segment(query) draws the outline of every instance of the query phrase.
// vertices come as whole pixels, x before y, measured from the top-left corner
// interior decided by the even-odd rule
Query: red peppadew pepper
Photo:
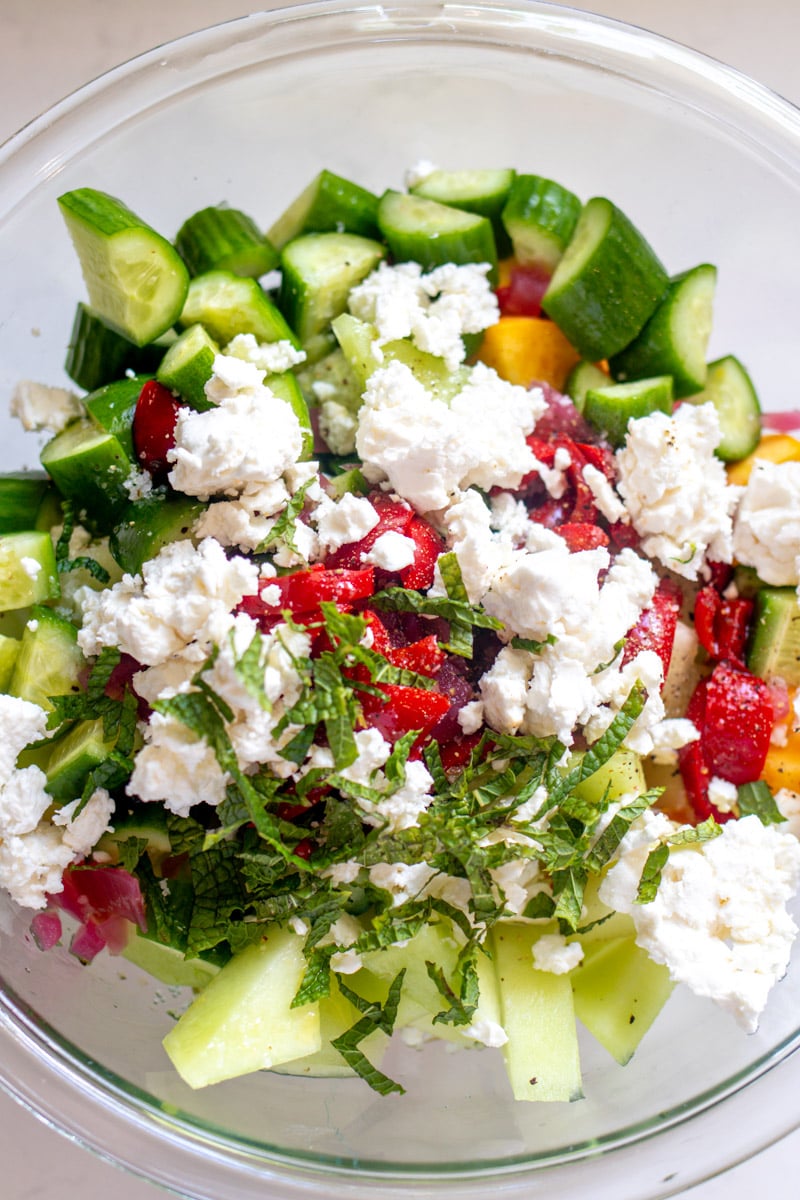
[[[134,450],[138,463],[151,474],[156,482],[164,482],[171,467],[166,454],[175,446],[175,429],[181,404],[171,391],[155,380],[149,380],[142,388],[135,407],[132,428]]]

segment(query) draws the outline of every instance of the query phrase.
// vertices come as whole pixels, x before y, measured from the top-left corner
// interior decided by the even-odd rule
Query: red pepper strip
[[[717,665],[707,683],[704,724],[701,730],[701,744],[704,758],[712,774],[738,785],[758,780],[763,770],[774,722],[773,704],[767,683],[736,664],[724,662]]]
[[[722,597],[713,586],[707,586],[697,594],[694,613],[696,631],[701,644],[712,659],[734,661],[742,666],[749,621],[754,607],[752,600],[738,598],[729,600]]]
[[[385,703],[378,697],[365,692],[362,696],[362,706],[368,725],[379,730],[386,740],[393,743],[411,730],[420,730],[420,735],[414,745],[414,755],[418,756],[422,747],[429,739],[430,732],[451,706],[449,697],[427,689],[387,684],[379,684],[378,689],[386,698]]]
[[[598,526],[588,522],[574,522],[570,521],[556,527],[557,533],[565,540],[571,553],[608,546],[609,538],[605,531]]]
[[[362,538],[355,542],[347,543],[326,558],[325,566],[329,568],[340,568],[355,569],[363,566],[363,556],[368,553],[382,534],[391,531],[406,534],[410,524],[415,518],[414,510],[404,502],[392,500],[383,493],[372,493],[367,497],[379,515],[379,523]]]
[[[661,580],[655,592],[650,606],[642,612],[637,622],[627,635],[626,644],[623,656],[623,664],[629,662],[641,652],[648,650],[654,651],[661,658],[665,679],[669,669],[682,596],[679,586],[666,579]]]
[[[151,474],[156,482],[165,482],[171,465],[167,460],[167,452],[175,446],[175,430],[180,404],[170,390],[153,379],[144,384],[137,400],[132,423],[132,435],[136,458],[140,465]]]
[[[641,542],[641,537],[631,525],[621,521],[609,524],[609,532],[611,540],[615,547],[619,549],[628,548],[638,548]]]
[[[435,564],[443,548],[441,539],[432,527],[420,517],[415,515],[405,530],[405,534],[415,542],[415,559],[410,565],[399,572],[400,580],[403,587],[410,589],[425,590],[433,584]]]
[[[446,658],[446,653],[440,648],[436,635],[431,635],[404,647],[391,648],[383,652],[390,663],[399,668],[412,671],[433,678],[438,674]]]
[[[479,732],[457,738],[445,744],[440,747],[440,756],[442,765],[446,771],[462,768],[466,765],[473,751],[480,741],[482,736]]]
[[[282,610],[287,609],[297,618],[310,619],[319,614],[319,605],[323,602],[332,602],[345,611],[358,601],[374,595],[374,571],[372,567],[350,570],[328,569],[318,564],[305,570],[301,570],[276,579],[267,579],[260,582],[258,596],[245,596],[239,608],[255,618],[274,623],[280,620]],[[260,593],[273,585],[280,590],[280,598],[277,603],[266,603]]]
[[[541,300],[549,284],[550,277],[540,267],[517,264],[511,268],[510,283],[497,288],[496,293],[501,316],[522,316],[539,317],[541,310]]]
[[[721,592],[722,592],[732,580],[734,572],[732,565],[718,562],[706,562],[705,567],[709,574],[709,584]]]

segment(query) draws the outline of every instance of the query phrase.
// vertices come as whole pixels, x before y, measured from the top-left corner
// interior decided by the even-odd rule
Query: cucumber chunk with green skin
[[[162,805],[148,804],[127,815],[120,817],[115,814],[113,829],[103,834],[97,845],[97,849],[108,855],[112,862],[119,862],[120,848],[129,839],[138,839],[146,842],[146,851],[157,876],[161,874],[161,866],[165,858],[171,855],[172,849],[167,826],[166,810]]]
[[[108,532],[130,500],[124,485],[132,469],[132,464],[120,440],[114,435],[99,427],[93,419],[87,418],[73,423],[47,443],[40,453],[40,460],[64,498],[71,501],[86,527],[99,532]]]
[[[377,241],[346,233],[307,234],[291,242],[283,250],[281,256],[282,279],[279,296],[279,307],[305,347],[314,337],[327,332],[333,319],[345,311],[350,290],[367,277],[384,257],[386,252],[384,246]]]
[[[497,251],[491,221],[487,218],[414,195],[388,190],[381,198],[378,208],[378,224],[395,262],[413,261],[420,263],[425,273],[445,263],[466,264],[489,264],[489,279],[494,285],[497,281]]]
[[[189,278],[185,265],[173,246],[120,201],[106,193],[90,188],[83,188],[60,195],[58,202],[80,261],[92,308],[107,325],[138,346],[152,342],[170,329],[180,315],[186,296]]]
[[[418,349],[409,341],[405,339],[384,343],[381,347],[382,360],[378,361],[371,348],[377,337],[377,330],[370,324],[345,312],[333,322],[333,329],[340,346],[356,377],[362,393],[372,372],[389,361],[398,361],[409,367],[416,379],[431,392],[434,397],[447,403],[464,387],[469,378],[469,369],[464,366],[450,371],[446,366],[443,359]]]
[[[559,975],[534,969],[532,956],[533,946],[542,931],[540,927],[502,922],[493,927],[489,941],[497,976],[503,1027],[508,1038],[503,1050],[509,1080],[515,1100],[568,1101],[582,1098],[582,1086],[572,990],[569,975]]]
[[[76,627],[49,608],[42,606],[33,606],[29,620],[23,632],[18,654],[8,688],[9,694],[32,702],[49,712],[53,706],[49,697],[74,693],[80,691],[80,677],[87,663],[78,645]]]
[[[50,484],[45,474],[31,472],[20,472],[0,475],[0,534],[21,532],[35,528],[41,504]]]
[[[213,374],[214,361],[220,350],[219,346],[202,325],[198,323],[190,326],[181,334],[165,354],[156,374],[157,381],[180,395],[187,405],[197,411],[206,411],[215,405],[205,394],[205,385]]]
[[[800,687],[800,606],[795,588],[764,587],[756,593],[753,621],[746,657],[747,667],[753,674],[766,679],[778,677],[791,687]]]
[[[516,172],[512,169],[435,170],[409,189],[411,193],[453,207],[488,217],[492,222],[498,255],[505,256],[511,252],[512,244],[502,220],[503,209],[514,181]]]
[[[127,370],[146,374],[156,369],[166,350],[171,331],[155,342],[139,347],[105,324],[97,314],[80,302],[76,310],[64,369],[72,380],[87,391],[91,392],[123,376]]]
[[[742,363],[732,354],[708,363],[704,390],[689,398],[690,402],[697,405],[711,401],[717,411],[722,437],[716,452],[717,456],[725,462],[734,462],[744,458],[755,450],[761,437],[761,408],[756,390],[748,373]]]
[[[614,384],[600,388],[589,388],[585,395],[583,415],[588,421],[604,432],[613,446],[620,446],[624,443],[629,420],[645,417],[658,410],[668,415],[673,411],[672,380],[670,376],[660,376],[624,384]]]
[[[614,355],[634,339],[651,316],[666,290],[668,282],[667,272],[645,239],[624,214],[608,199],[596,197],[587,202],[580,214],[572,237],[558,264],[542,301],[542,308],[558,325],[584,358],[595,361]]]
[[[291,1007],[305,972],[306,962],[302,952],[303,938],[289,930],[272,927],[262,940],[237,954],[208,984],[162,1042],[175,1068],[190,1087],[198,1088],[255,1071],[281,1065],[317,1052],[321,1045],[319,1005],[315,1003]]]
[[[265,376],[264,383],[276,396],[285,401],[296,415],[302,431],[302,448],[299,461],[307,461],[313,457],[314,445],[314,435],[307,403],[297,380],[291,371]]]
[[[277,266],[279,259],[277,250],[260,230],[252,218],[239,210],[222,206],[212,206],[195,213],[184,222],[175,238],[175,246],[192,276],[216,269],[228,270],[237,275],[258,278]]]
[[[595,364],[586,360],[582,360],[570,371],[565,383],[565,391],[580,413],[584,411],[586,393],[591,388],[595,390],[609,385],[611,381],[607,373]]]
[[[20,640],[0,633],[0,693],[7,693],[9,685],[21,644]]]
[[[65,804],[81,796],[89,774],[106,760],[114,747],[114,740],[107,740],[104,736],[102,718],[96,720],[79,722],[71,730],[54,742],[47,759],[45,789],[58,804]]]
[[[304,233],[342,231],[372,238],[378,236],[377,212],[378,198],[367,189],[327,170],[322,170],[280,216],[266,234],[270,242],[280,250],[290,241]]]
[[[145,562],[154,557],[169,543],[191,536],[193,526],[207,505],[191,498],[159,489],[135,501],[130,501],[120,515],[119,521],[112,531],[109,544],[112,555],[123,571],[136,576],[140,573]]]
[[[511,240],[515,257],[522,265],[539,267],[548,274],[553,272],[573,234],[582,206],[576,195],[556,182],[537,175],[516,175],[502,214],[502,219]]]
[[[47,531],[23,531],[0,535],[0,611],[19,609],[58,598],[60,594],[60,586],[52,540]]]
[[[619,382],[669,374],[673,379],[673,390],[676,398],[684,398],[700,391],[705,386],[707,374],[706,352],[711,331],[717,269],[709,264],[702,264],[670,279],[666,293],[641,331],[629,345],[611,358],[609,364],[612,376]]]
[[[219,967],[201,958],[187,959],[181,951],[173,947],[156,941],[138,932],[134,926],[130,939],[122,952],[122,957],[143,970],[158,981],[170,987],[188,987],[200,992],[219,972]]]
[[[221,345],[227,345],[237,334],[252,333],[260,344],[287,340],[299,349],[299,341],[280,311],[272,302],[256,280],[239,276],[227,271],[216,270],[197,276],[191,280],[185,303],[178,322],[182,329],[197,323],[204,326],[211,337]]]
[[[628,1062],[668,999],[674,987],[666,967],[652,961],[644,950],[637,946],[633,936],[598,941],[586,946],[584,959],[569,975],[573,993],[576,1016],[603,1047],[622,1065]]]
[[[135,462],[135,455],[132,431],[133,419],[139,395],[144,385],[153,376],[145,375],[136,375],[115,380],[94,391],[84,399],[88,413],[99,427],[117,438],[131,462]]]

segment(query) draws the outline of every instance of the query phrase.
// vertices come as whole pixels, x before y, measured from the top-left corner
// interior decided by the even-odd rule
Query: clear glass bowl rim
[[[134,95],[152,105],[201,81],[278,54],[306,54],[371,40],[437,40],[451,38],[565,56],[667,94],[710,115],[757,145],[790,175],[800,178],[800,111],[768,89],[735,70],[656,34],[599,15],[532,0],[487,0],[474,4],[433,0],[380,4],[334,0],[320,0],[252,14],[188,35],[143,54],[87,84],[38,117],[0,147],[0,220],[60,165],[59,137],[68,128],[77,147],[84,131],[110,129],[123,111],[113,97]],[[531,1194],[534,1183],[550,1187],[556,1171],[575,1166],[597,1171],[599,1157],[615,1156],[618,1165],[643,1142],[666,1137],[700,1115],[718,1117],[723,1108],[727,1124],[746,1087],[750,1098],[780,1075],[784,1090],[800,1081],[800,1031],[751,1064],[750,1068],[653,1123],[628,1127],[591,1146],[573,1147],[545,1158],[419,1168],[383,1162],[344,1163],[322,1156],[283,1155],[279,1148],[240,1141],[167,1112],[156,1100],[88,1061],[11,992],[0,993],[0,1043],[3,1065],[0,1085],[48,1124],[116,1163],[184,1195],[222,1199],[261,1194],[267,1180],[283,1189],[274,1198],[320,1194],[320,1184],[352,1198],[374,1196],[374,1186],[423,1198],[431,1181],[437,1193],[481,1196],[489,1173],[498,1196]],[[724,1159],[710,1153],[679,1186],[681,1190],[750,1156],[800,1125],[800,1114],[785,1110],[780,1123],[752,1130]],[[175,56],[181,60],[181,78],[171,78],[160,68]],[[647,1196],[675,1194],[665,1178],[662,1189]],[[213,53],[216,69],[207,67]]]

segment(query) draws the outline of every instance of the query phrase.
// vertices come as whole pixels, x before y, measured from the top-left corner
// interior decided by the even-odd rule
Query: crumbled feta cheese
[[[655,900],[645,904],[635,903],[639,880],[650,850],[676,827],[662,815],[649,812],[633,824],[620,847],[620,856],[599,889],[602,902],[631,916],[637,929],[636,942],[656,961],[667,966],[673,979],[686,984],[697,994],[708,997],[731,1013],[749,1033],[755,1030],[770,989],[785,973],[797,927],[785,907],[800,883],[800,845],[795,838],[774,826],[764,827],[755,815],[725,823],[722,834],[711,841],[672,849]]]
[[[498,1022],[485,1018],[478,1018],[463,1029],[464,1036],[480,1043],[489,1048],[500,1048],[508,1042],[508,1037],[504,1029]]]
[[[500,652],[491,668],[480,678],[479,685],[483,706],[483,713],[486,723],[498,732],[510,734],[516,733],[522,725],[526,714],[528,688],[533,668],[533,658],[528,652],[505,646]]]
[[[378,524],[380,517],[369,499],[347,492],[337,503],[326,496],[313,513],[321,546],[329,553],[336,551],[343,545],[361,540]]]
[[[800,839],[800,794],[789,789],[781,788],[775,794],[775,801],[780,813],[786,820],[786,824],[781,825],[781,829]]]
[[[133,467],[127,477],[123,482],[123,486],[130,500],[133,501],[145,498],[151,494],[153,489],[153,479],[149,472]]]
[[[61,388],[49,386],[32,381],[21,381],[16,387],[11,399],[10,410],[12,416],[18,418],[26,431],[46,431],[53,434],[58,434],[72,421],[84,415],[85,409],[81,400],[74,393]]]
[[[734,554],[739,562],[754,568],[766,583],[777,586],[798,585],[800,562],[800,462],[773,463],[756,459],[735,520],[733,543]]]
[[[735,810],[738,798],[738,791],[736,785],[724,779],[715,776],[709,781],[708,790],[708,800],[720,813],[729,813]]]
[[[295,347],[286,339],[271,343],[258,343],[253,333],[237,334],[224,350],[224,355],[237,357],[249,362],[268,374],[280,374],[304,362],[307,353]]]
[[[330,451],[335,454],[345,456],[355,452],[358,421],[357,414],[333,397],[316,395],[320,402],[318,411],[319,427],[320,433]],[[319,388],[332,386],[321,382],[312,386],[317,395]]]
[[[279,479],[267,484],[247,486],[236,500],[220,500],[209,505],[195,523],[193,533],[197,538],[214,537],[222,546],[233,546],[245,551],[255,552],[269,536],[278,516],[291,498],[283,480]]]
[[[465,705],[459,710],[457,718],[460,727],[463,733],[468,736],[475,733],[482,727],[484,720],[484,705],[482,701],[476,700]]]
[[[360,955],[351,949],[334,952],[330,960],[330,966],[331,970],[339,974],[354,974],[360,970],[362,966],[362,960]]]
[[[224,799],[229,777],[222,771],[212,748],[175,717],[154,712],[144,730],[146,743],[136,756],[134,770],[126,788],[127,793],[144,801],[161,802],[171,812],[184,817],[188,816],[193,805],[203,802],[217,807]]]
[[[729,564],[732,560],[732,516],[742,490],[728,485],[724,465],[713,453],[721,438],[718,417],[712,403],[699,405],[683,404],[669,417],[660,411],[629,422],[625,447],[617,452],[618,488],[626,504],[634,528],[642,538],[642,551],[688,579],[695,579],[705,558]]]
[[[582,551],[572,554],[562,540],[558,547],[532,554],[516,552],[508,569],[495,579],[483,602],[487,612],[503,621],[507,627],[520,636],[544,642],[549,636],[563,637],[566,632],[582,631],[599,600],[598,573],[609,565],[609,554],[604,548]]]
[[[411,565],[414,561],[416,553],[416,544],[412,539],[394,530],[388,530],[377,538],[371,550],[363,556],[364,565],[373,565],[388,571],[397,572]]]
[[[16,761],[19,754],[28,744],[43,737],[46,729],[47,715],[38,705],[0,692],[0,726],[2,733],[0,740],[0,788],[4,787],[11,778],[16,768]]]
[[[436,873],[427,863],[411,864],[386,862],[373,865],[369,870],[370,883],[374,886],[391,893],[393,906],[398,906],[415,897],[422,892],[425,886]]]
[[[45,790],[46,777],[39,767],[29,766],[14,771],[9,778],[0,788],[0,839],[10,835],[19,836],[32,832],[38,825],[53,802],[52,797]]]
[[[625,507],[604,473],[591,464],[587,464],[583,467],[582,476],[594,498],[596,505],[603,516],[612,524],[621,520],[625,514]]]
[[[465,358],[464,334],[481,332],[500,318],[498,304],[487,278],[489,264],[443,264],[425,275],[419,263],[405,262],[391,266],[383,261],[364,281],[351,290],[348,302],[350,312],[358,318],[375,326],[377,330],[377,345],[403,338],[410,337],[418,349],[443,358],[449,370],[454,371]]]
[[[335,886],[352,884],[357,879],[362,868],[360,863],[353,860],[333,864],[321,872],[323,876],[330,879]]]
[[[36,580],[42,569],[41,563],[37,560],[29,556],[22,556],[20,560],[20,565],[25,573],[33,580]]]
[[[575,968],[583,959],[583,948],[579,942],[568,943],[565,937],[560,934],[550,934],[541,936],[534,944],[532,949],[533,963],[535,969],[558,975],[565,974]]]
[[[683,747],[700,738],[700,732],[692,722],[686,718],[666,718],[650,729],[650,735],[653,745],[650,755],[654,762],[668,764],[673,763],[676,759],[677,751]]]
[[[181,407],[175,429],[175,445],[166,455],[173,466],[168,479],[176,490],[204,499],[220,494],[236,496],[249,485],[270,483],[278,479],[298,458],[302,451],[303,437],[298,419],[291,406],[263,384],[263,372],[251,364],[230,356],[218,355],[214,361],[214,374],[206,385],[206,394],[216,402],[215,408],[200,412]]]
[[[77,857],[84,858],[90,854],[101,837],[111,827],[110,822],[115,810],[115,803],[105,788],[98,788],[93,792],[85,806],[77,816],[73,815],[81,802],[79,798],[62,807],[54,816],[53,820],[56,825],[64,826],[63,842]]]
[[[169,544],[153,559],[144,564],[142,576],[125,575],[119,583],[101,592],[81,588],[80,598],[83,609],[83,627],[78,636],[81,649],[89,656],[96,655],[103,646],[115,646],[147,666],[161,663],[195,641],[201,649],[222,640],[231,620],[229,615],[245,596],[256,593],[258,585],[258,566],[241,557],[228,558],[216,540],[207,537],[197,548],[188,539]]]
[[[42,823],[33,831],[20,835],[6,835],[0,842],[0,886],[6,890],[14,901],[22,906],[37,909],[46,908],[48,895],[59,893],[62,889],[62,874],[73,858],[73,851],[63,843],[60,830],[48,823]]]

